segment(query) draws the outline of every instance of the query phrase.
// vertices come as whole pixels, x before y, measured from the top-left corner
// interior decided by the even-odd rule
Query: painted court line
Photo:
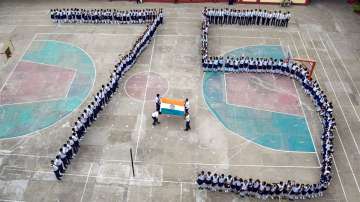
[[[358,153],[360,154],[359,149],[356,142],[355,141],[353,134],[349,125],[347,121],[347,119],[340,103],[333,87],[329,77],[324,67],[323,63],[319,54],[315,48],[315,51],[318,57],[320,63],[324,72],[325,72],[325,76],[326,76],[328,81],[329,81],[330,86],[333,92],[337,103],[341,111],[345,121],[349,129],[349,130],[354,142]],[[360,193],[360,188],[355,175],[351,166],[350,165],[350,161],[349,164],[355,183],[357,188]],[[307,31],[307,35],[308,35],[311,42],[313,46],[314,48],[315,46],[310,34],[308,30]],[[343,146],[341,138],[339,138],[340,141]],[[345,149],[344,149],[346,157],[347,157],[347,155]],[[348,161],[348,158],[347,159]]]
[[[308,130],[309,130],[312,143],[315,150],[316,155],[318,162],[319,168],[321,164],[321,163],[317,150],[317,148],[314,141],[312,132],[311,131],[311,127],[310,129],[309,125],[306,114],[305,115],[305,110],[303,109],[302,102],[300,96],[300,95],[296,86],[296,84],[294,80],[292,79],[294,86],[298,95],[299,104],[302,111],[304,115],[305,120]]]
[[[89,168],[89,171],[87,175],[81,174],[74,174],[64,173],[64,176],[87,177],[86,178],[85,186],[86,186],[87,186],[88,180],[90,178],[109,179],[113,179],[121,181],[133,182],[153,182],[166,183],[181,184],[179,183],[188,184],[195,184],[195,182],[189,181],[182,181],[162,180],[145,179],[131,178],[125,178],[114,176],[106,176],[90,175],[91,170]],[[18,168],[6,168],[4,169],[15,171],[25,172],[32,173],[38,173],[49,174],[53,175],[53,172],[49,171],[42,171],[26,169]],[[82,195],[82,199],[86,191],[86,187],[84,187],[84,189]],[[55,178],[54,176],[54,180],[56,180]]]
[[[228,103],[227,92],[227,87],[226,82],[227,84],[226,80],[226,76],[224,72],[223,76],[224,78],[224,86],[225,90],[224,88],[225,100],[226,105]]]
[[[356,109],[355,108],[355,107],[348,93],[346,93],[347,90],[344,84],[343,80],[340,75],[335,65],[331,56],[330,56],[328,48],[326,47],[324,42],[322,38],[318,32],[318,34],[319,38],[321,42],[325,48],[328,56],[333,67],[336,73],[337,77],[338,77],[343,88],[346,95],[350,102],[354,112],[359,122],[360,120],[360,118]],[[356,85],[354,85],[355,87],[356,89]],[[353,79],[351,78],[350,78],[351,80]]]
[[[8,104],[0,104],[0,107],[3,106],[20,105],[27,104],[39,103],[44,102],[49,102],[62,100],[66,98],[67,97],[60,97],[62,98],[46,99],[40,100],[36,100],[24,102],[6,103]]]
[[[77,71],[76,69],[72,79],[71,80],[70,84],[69,84],[67,92],[65,98],[67,98],[69,93],[71,89],[71,87],[77,75]]]
[[[357,150],[357,152],[360,156],[360,151],[358,145],[356,141],[353,133],[347,119],[345,115],[345,113],[339,100],[337,96],[331,81],[326,70],[325,69],[324,65],[320,56],[316,49],[316,47],[315,49],[316,53],[319,59],[319,61],[327,79],[329,82],[330,87],[332,90],[334,94],[336,102],[337,102],[344,118],[346,124],[348,128],[354,143]],[[310,35],[309,31],[307,31],[308,36],[309,36],[313,46],[315,47],[315,46],[313,41]],[[359,190],[360,192],[360,189]]]
[[[337,175],[339,179],[340,184],[345,198],[347,200],[345,201],[349,201],[347,199],[347,194],[346,196],[345,190],[343,185],[342,180],[340,176],[339,171],[337,167],[335,159],[337,157],[333,156],[334,162],[335,167]],[[295,48],[296,52],[298,57],[300,57],[300,55],[297,47],[293,38],[291,34],[289,32],[289,35]],[[345,152],[344,146],[343,148],[343,144],[342,146],[342,147]],[[304,43],[303,44],[305,49],[306,49]],[[307,54],[307,58],[309,59],[309,57]],[[316,77],[316,75],[314,72],[314,76]],[[340,137],[339,136],[338,134],[338,136],[340,140],[341,141]],[[320,121],[320,117],[318,117],[319,119]],[[318,80],[317,78],[316,80]],[[348,162],[349,164],[349,161]],[[349,165],[350,167],[350,164]]]
[[[321,164],[321,163],[318,152],[317,151],[317,147],[316,147],[312,132],[311,133],[311,128],[309,126],[309,122],[308,122],[306,114],[304,109],[303,106],[300,95],[299,90],[298,90],[294,79],[292,79],[293,84],[296,91],[299,103],[299,105],[301,109],[304,116],[307,127],[310,133],[311,140],[316,153],[316,155],[318,162],[319,168]],[[291,58],[293,58],[293,54],[290,48],[290,46],[288,47],[289,49],[289,53]]]
[[[343,59],[339,53],[333,41],[329,35],[330,34],[326,33],[330,43],[335,51],[334,51],[336,55],[339,59],[347,74],[351,81],[351,82],[356,90],[358,95],[359,96],[360,96],[360,92],[351,75],[351,74],[348,69],[347,65],[345,64]]]
[[[69,67],[65,67],[64,65],[64,67],[56,65],[43,63],[41,62],[37,62],[29,60],[24,59],[20,60],[23,62],[37,64],[45,65],[55,67],[61,69],[68,69],[70,70],[77,71],[77,69]],[[42,40],[32,40],[35,41],[44,41]],[[61,42],[60,40],[59,42]]]
[[[275,39],[281,41],[281,39],[277,37],[267,37],[259,36],[261,37],[253,36],[238,36],[234,35],[236,36],[219,35],[212,35],[207,38],[243,38],[248,39],[246,38],[253,39]]]
[[[248,106],[241,105],[237,104],[227,103],[226,104],[239,107],[244,108],[252,109],[258,111],[264,111],[274,113],[290,116],[298,117],[300,118],[304,118],[304,116],[302,115],[293,114],[282,112],[274,111],[266,109],[252,107]],[[314,152],[309,152],[312,153]]]
[[[214,163],[192,162],[188,162],[168,163],[164,162],[156,163],[149,163],[142,161],[137,160],[133,162],[137,164],[152,165],[156,166],[171,165],[190,165],[211,166],[220,166],[241,167],[254,167],[275,168],[297,168],[310,169],[319,168],[319,166],[315,166],[293,165],[273,165],[251,164],[230,164]],[[46,158],[51,159],[55,157],[53,156],[44,156],[28,154],[13,154],[1,153],[0,156],[17,156],[21,157],[38,158]],[[127,164],[131,162],[129,160],[103,159],[95,159],[97,158],[93,159],[92,163],[98,163],[94,161],[99,161],[100,163],[115,162]],[[244,141],[246,142],[250,142],[252,141],[246,140]],[[313,154],[311,153],[304,153],[305,155],[309,154]]]
[[[89,178],[93,165],[94,164],[90,164],[90,166],[86,180],[83,191],[81,197],[80,202],[84,201],[83,200],[84,194],[85,194],[87,185]]]
[[[333,158],[334,162],[334,164],[338,178],[339,178],[339,180],[342,190],[343,193],[346,201],[348,201],[346,193],[343,185],[342,180],[339,174],[339,169],[338,171],[337,165],[335,159],[336,158]]]
[[[151,53],[148,72],[147,75],[147,79],[145,87],[145,93],[142,107],[140,119],[140,123],[139,127],[138,136],[136,144],[135,154],[134,158],[135,162],[137,160],[138,146],[139,146],[140,138],[142,127],[143,118],[144,114],[144,110],[146,101],[146,97],[147,93],[149,80],[152,64],[153,57],[155,44],[156,42],[156,37],[155,35],[152,48]]]

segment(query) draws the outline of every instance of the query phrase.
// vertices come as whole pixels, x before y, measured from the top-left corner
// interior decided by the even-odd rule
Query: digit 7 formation
[[[54,23],[83,23],[106,24],[148,24],[146,29],[141,36],[139,36],[132,48],[115,66],[114,70],[111,74],[108,82],[102,86],[100,90],[96,94],[91,104],[86,107],[77,119],[72,128],[72,134],[59,149],[59,151],[54,160],[51,160],[51,167],[57,179],[60,180],[73,159],[79,151],[81,141],[85,137],[88,127],[97,120],[97,116],[109,102],[116,91],[117,90],[119,81],[121,81],[127,71],[131,69],[140,55],[150,43],[159,25],[163,23],[163,16],[162,9],[146,9],[140,10],[122,11],[107,9],[97,9],[89,10],[72,8],[74,9],[54,9],[50,11],[50,16]]]

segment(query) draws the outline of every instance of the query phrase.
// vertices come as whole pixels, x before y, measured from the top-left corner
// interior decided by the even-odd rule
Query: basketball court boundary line
[[[20,136],[4,138],[0,138],[0,142],[3,141],[4,141],[17,138],[22,138],[28,136],[32,136],[39,135],[43,134],[40,132],[48,129],[63,121],[73,113],[77,111],[85,102],[89,102],[88,99],[92,92],[91,92],[94,87],[96,79],[96,65],[93,59],[90,55],[90,54],[80,47],[74,45],[66,42],[54,40],[36,40],[37,41],[51,41],[61,43],[63,43],[79,49],[84,52],[92,63],[94,70],[94,77],[91,88],[90,88],[88,93],[87,95],[82,101],[75,109],[59,119],[52,124],[49,125],[45,127],[31,132]],[[37,36],[35,33],[34,40],[31,41],[34,41]],[[28,50],[26,50],[23,55],[25,55]],[[29,46],[29,48],[32,43],[33,42],[31,42]]]

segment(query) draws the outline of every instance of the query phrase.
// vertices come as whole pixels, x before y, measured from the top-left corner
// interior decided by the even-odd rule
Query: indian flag
[[[184,104],[184,100],[174,99],[166,98],[162,98],[160,99],[161,101],[160,110],[162,114],[165,114],[179,116],[184,116],[185,112]]]

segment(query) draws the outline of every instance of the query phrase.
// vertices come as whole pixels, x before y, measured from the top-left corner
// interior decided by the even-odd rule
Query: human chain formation
[[[209,9],[205,7],[203,11],[203,16],[208,19],[210,24],[221,24],[219,25],[227,24],[250,25],[276,26],[281,27],[287,27],[289,21],[291,17],[291,13],[289,12],[275,11],[271,11],[262,9],[246,10],[245,9],[241,10],[229,9],[230,8],[219,9],[215,8]]]
[[[149,44],[156,31],[158,26],[163,23],[162,9],[155,10],[156,15],[143,33],[136,41],[132,48],[127,55],[123,56],[120,61],[116,64],[108,82],[102,86],[100,90],[96,94],[93,101],[84,109],[82,113],[77,119],[72,128],[72,134],[62,147],[61,147],[55,160],[51,160],[51,166],[57,179],[60,180],[73,159],[79,151],[80,146],[80,142],[84,137],[88,129],[96,120],[99,112],[109,103],[111,98],[118,88],[118,83],[129,69],[133,66],[137,58]],[[144,23],[147,21],[141,21]]]
[[[269,58],[251,58],[247,57],[235,58],[226,58],[225,60],[221,57],[208,57],[207,42],[209,19],[205,16],[202,25],[202,42],[201,46],[202,56],[202,63],[204,71],[244,72],[270,73],[288,76],[300,82],[305,93],[311,97],[320,118],[323,128],[321,139],[321,155],[322,159],[321,164],[321,172],[319,182],[314,184],[306,184],[289,180],[286,182],[279,182],[273,183],[259,180],[245,179],[236,176],[213,173],[201,171],[196,180],[200,189],[205,189],[215,191],[233,192],[242,197],[251,196],[261,199],[276,198],[299,199],[306,199],[320,197],[330,184],[332,177],[333,144],[334,134],[333,134],[336,124],[333,115],[333,107],[331,103],[316,81],[309,78],[309,71],[303,66],[294,62]]]
[[[162,15],[162,10],[157,11],[156,9],[150,9],[132,10],[126,11],[114,9],[90,9],[92,10],[73,8],[64,8],[60,9],[50,9],[50,16],[54,23],[81,23],[104,24],[134,24],[151,23],[156,19],[158,15]]]
[[[201,44],[202,64],[206,59],[207,63],[215,63],[215,66],[224,64],[223,57],[208,57],[208,30],[210,24],[230,24],[249,25],[278,26],[287,27],[291,16],[290,12],[274,11],[268,11],[259,9],[251,10],[238,10],[225,8],[221,9],[207,8],[205,7],[202,13],[203,15],[202,30],[201,37],[202,39]]]

